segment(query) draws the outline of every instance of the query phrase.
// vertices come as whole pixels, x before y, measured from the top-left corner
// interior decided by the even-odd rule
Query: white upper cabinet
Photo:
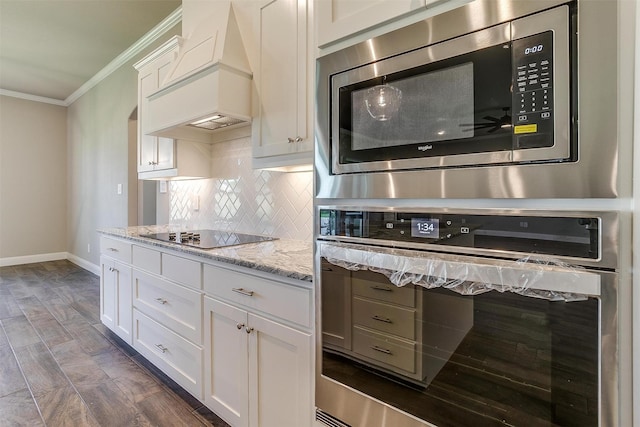
[[[137,168],[138,172],[144,172],[174,168],[174,140],[148,135],[146,130],[148,107],[148,96],[157,90],[169,71],[176,54],[178,46],[178,38],[175,37],[136,65],[138,72],[138,164]]]
[[[376,29],[381,30],[375,34],[368,34],[359,41],[405,26],[418,21],[447,11],[463,5],[474,0],[316,0],[316,46],[323,50],[347,41],[351,42],[354,37]]]
[[[318,26],[317,39],[317,46],[322,47],[368,29],[406,15],[426,10],[426,0],[316,0],[316,9]]]
[[[254,118],[252,131],[254,167],[268,167],[307,163],[311,163],[313,147],[311,91],[313,79],[309,77],[310,65],[308,26],[308,5],[306,1],[292,0],[274,0],[263,2],[256,8],[254,22],[258,29],[256,33],[257,55],[254,75],[256,90],[254,98]]]

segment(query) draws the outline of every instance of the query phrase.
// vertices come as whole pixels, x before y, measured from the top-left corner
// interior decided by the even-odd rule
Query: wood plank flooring
[[[99,317],[99,277],[65,260],[0,268],[0,426],[193,426],[205,426],[228,427],[228,425],[101,324]]]

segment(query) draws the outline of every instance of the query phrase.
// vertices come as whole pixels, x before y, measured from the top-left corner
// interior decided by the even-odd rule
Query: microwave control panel
[[[553,31],[542,33],[512,41],[513,87],[512,91],[514,148],[519,149],[549,147],[553,146],[553,127]]]

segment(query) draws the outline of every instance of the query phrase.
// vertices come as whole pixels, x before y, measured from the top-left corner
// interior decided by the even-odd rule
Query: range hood
[[[197,0],[183,0],[183,37],[179,39],[178,55],[170,65],[168,73],[160,84],[159,89],[148,96],[148,103],[143,132],[149,135],[211,143],[213,131],[246,125],[251,122],[251,82],[252,76],[233,7],[230,1],[205,2]]]

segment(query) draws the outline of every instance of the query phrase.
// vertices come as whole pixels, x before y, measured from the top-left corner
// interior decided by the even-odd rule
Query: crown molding
[[[96,85],[147,47],[174,26],[182,20],[182,5],[171,14],[152,29],[130,47],[112,61],[89,80],[63,101],[69,106]]]
[[[0,95],[5,96],[17,98],[37,102],[50,104],[67,107],[69,105],[63,100],[51,98],[34,95],[10,90],[0,89]]]

